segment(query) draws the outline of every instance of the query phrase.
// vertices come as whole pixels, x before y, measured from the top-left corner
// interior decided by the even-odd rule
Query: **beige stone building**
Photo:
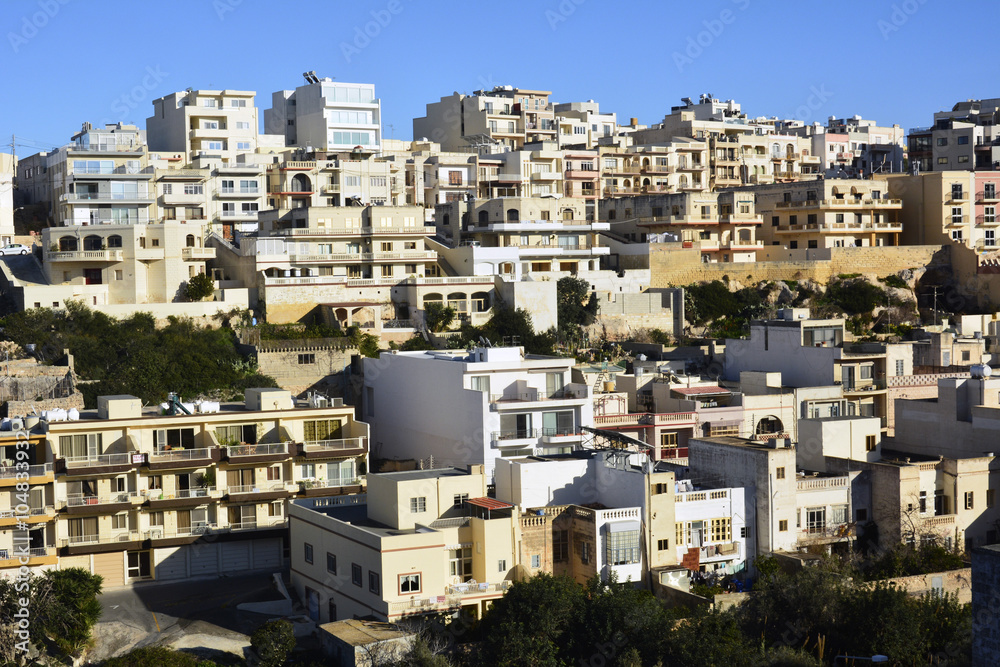
[[[81,410],[78,419],[66,420],[66,412],[46,412],[36,427],[29,416],[25,425],[31,430],[29,454],[31,489],[27,538],[31,551],[31,566],[82,567],[103,576],[107,588],[149,580],[162,581],[225,575],[237,571],[280,569],[286,558],[283,543],[287,534],[286,503],[292,497],[347,495],[362,490],[367,467],[368,425],[353,419],[353,409],[339,403],[328,407],[299,407],[284,390],[249,389],[245,404],[183,404],[176,415],[164,414],[161,407],[144,408],[138,398],[127,396],[99,397],[97,411]],[[0,555],[16,553],[21,533],[16,530],[0,533]],[[6,458],[16,459],[14,439],[2,440]],[[0,487],[14,481],[13,467],[8,475],[0,473]],[[17,503],[10,503],[7,514],[17,514]]]
[[[169,151],[185,153],[189,162],[202,155],[217,156],[226,162],[235,162],[239,153],[257,152],[259,119],[253,91],[222,90],[189,90],[173,93],[153,101],[153,115],[146,119],[147,140],[151,151]]]
[[[759,236],[764,245],[782,246],[791,250],[838,247],[870,247],[899,245],[903,229],[900,212],[903,207],[902,200],[889,198],[887,181],[883,179],[819,179],[794,183],[763,185],[742,190],[755,196],[758,211],[764,222],[760,229]]]
[[[291,584],[306,604],[310,617],[319,622],[370,616],[383,621],[397,621],[409,616],[463,611],[479,618],[494,599],[500,598],[517,574],[520,527],[518,508],[487,496],[487,480],[481,466],[469,466],[467,471],[451,468],[368,475],[368,495],[329,500],[323,499],[296,501],[290,508]]]
[[[602,197],[625,197],[638,194],[653,194],[675,192],[700,192],[709,190],[709,172],[708,145],[707,141],[681,137],[664,144],[629,146],[600,146],[601,175],[603,182]]]

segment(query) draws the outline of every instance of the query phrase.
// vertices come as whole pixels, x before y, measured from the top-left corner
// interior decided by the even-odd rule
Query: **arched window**
[[[195,237],[191,234],[186,235],[185,243],[186,247],[192,248],[195,247]]]
[[[59,243],[59,247],[60,251],[78,251],[78,243],[76,238],[71,236],[65,236],[60,238]]]
[[[519,221],[519,210],[511,208],[507,210],[506,214],[508,222],[514,222]]]
[[[489,220],[489,215],[488,211],[484,210],[480,210],[478,213],[478,222],[482,225],[488,224]]]
[[[296,174],[291,181],[291,192],[311,192],[310,180],[305,174]]]
[[[122,237],[119,235],[112,235],[107,238],[107,248],[123,248]]]
[[[88,235],[83,240],[83,249],[86,251],[98,251],[102,249],[102,238],[96,235]]]

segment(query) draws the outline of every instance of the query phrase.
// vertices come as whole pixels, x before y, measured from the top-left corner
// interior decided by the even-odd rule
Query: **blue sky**
[[[736,99],[748,114],[822,120],[856,114],[905,127],[931,124],[931,115],[961,99],[1000,96],[1000,80],[995,75],[994,2],[945,3],[941,0],[843,0],[836,2],[737,0],[603,2],[599,0],[508,0],[496,3],[408,0],[340,1],[174,0],[170,2],[74,0],[3,0],[0,5],[2,31],[0,79],[0,143],[9,143],[11,133],[24,138],[18,155],[67,142],[83,121],[145,123],[153,99],[188,87],[256,90],[259,109],[268,108],[272,91],[298,86],[306,69],[344,81],[373,83],[382,102],[385,137],[412,139],[412,118],[423,114],[425,104],[448,94],[505,84],[553,91],[554,102],[595,100],[625,123],[632,116],[647,124],[659,121],[680,98],[708,92],[721,99]]]

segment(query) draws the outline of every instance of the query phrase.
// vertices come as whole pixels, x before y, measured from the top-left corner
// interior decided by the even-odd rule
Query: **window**
[[[405,574],[403,575],[399,575],[399,586],[400,594],[413,593],[417,593],[421,592],[421,574]]]
[[[606,534],[606,562],[613,566],[640,562],[640,547],[639,530],[614,531],[615,525],[610,523],[609,527],[613,531]]]
[[[461,494],[455,494],[453,497],[453,506],[457,507],[462,505],[468,500],[469,494],[467,493],[463,493]]]
[[[327,555],[327,569],[330,574],[337,575],[337,562],[336,555],[328,552]]]
[[[410,499],[410,513],[422,513],[426,511],[426,497],[415,497]]]
[[[362,585],[362,566],[356,563],[352,563],[352,583],[360,588]]]
[[[948,158],[946,157],[938,157],[937,159],[937,163],[940,164],[948,164]]]
[[[477,391],[484,393],[489,394],[490,388],[490,380],[489,376],[470,376],[470,390]]]
[[[918,503],[920,513],[925,513],[927,510],[927,491],[919,491],[919,498]]]
[[[569,551],[568,530],[558,530],[553,532],[553,558],[554,562],[564,562],[568,560]]]
[[[964,506],[966,510],[970,510],[974,509],[974,503],[973,492],[969,491],[964,493]]]
[[[936,144],[939,146],[947,146],[948,142],[947,138],[943,137],[939,137],[938,139],[937,137]]]
[[[873,373],[873,365],[860,365],[859,368],[859,379],[872,379]]]
[[[710,425],[709,432],[710,437],[724,437],[726,436],[739,437],[739,425]]]
[[[123,270],[117,269],[114,272],[114,279],[117,280],[123,280]]]
[[[789,242],[789,248],[792,249],[797,249],[798,247],[798,242],[795,240],[793,240]]]
[[[377,595],[380,594],[380,575],[375,572],[369,571],[369,591]]]
[[[533,569],[537,569],[541,567],[541,560],[540,555],[534,553],[531,557],[531,566]]]
[[[122,512],[112,516],[112,529],[117,530],[128,530],[128,512]]]
[[[184,195],[203,195],[203,184],[184,184]]]
[[[266,479],[269,481],[281,481],[281,465],[273,465],[266,468]]]
[[[957,162],[960,163],[968,163],[969,161],[969,156],[967,155],[961,155],[957,156]]]
[[[669,539],[659,539],[657,542],[657,547],[658,551],[664,551],[669,549]]]
[[[245,108],[247,103],[246,99],[231,99],[230,102],[230,106],[234,108]]]
[[[731,541],[731,518],[725,517],[726,518],[711,519],[711,537],[712,541],[718,543]]]
[[[507,563],[506,559],[499,559],[498,562],[498,572],[505,573],[507,570]]]
[[[591,546],[590,542],[582,542],[581,545],[581,552],[580,554],[582,564],[588,564],[591,560]]]
[[[779,520],[779,532],[786,532],[788,529],[788,521],[786,520]]]
[[[306,354],[298,354],[298,365],[310,365],[316,363],[314,353],[308,353]]]
[[[471,547],[462,547],[449,550],[449,575],[452,577],[457,577],[462,581],[468,581],[472,576],[472,551]]]
[[[969,141],[969,137],[967,136],[958,136],[957,139],[956,143],[959,145],[967,145]]]
[[[308,543],[304,543],[304,559],[306,563],[313,564],[313,545]]]
[[[986,508],[992,508],[994,503],[995,497],[995,490],[991,488],[992,489],[987,489],[986,494]]]
[[[900,376],[904,375],[904,360],[895,360],[895,372],[896,376]]]
[[[158,527],[162,528],[164,524],[164,512],[160,511],[155,512],[151,512],[148,514],[149,520],[149,524],[151,528]]]
[[[866,435],[866,451],[869,452],[876,450],[876,440],[877,440],[875,435]]]
[[[776,468],[776,479],[785,479],[785,468],[783,467],[780,467]]]

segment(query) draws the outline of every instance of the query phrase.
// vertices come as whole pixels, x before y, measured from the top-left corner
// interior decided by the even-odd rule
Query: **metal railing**
[[[540,390],[536,390],[524,392],[497,394],[490,395],[490,404],[505,402],[529,402],[559,400],[575,399],[585,397],[576,392],[571,390],[563,389],[550,393]]]
[[[17,474],[27,472],[30,477],[41,476],[53,472],[53,468],[51,463],[45,464],[31,465],[24,469],[18,469],[16,465],[0,467],[0,479],[11,478],[15,478]]]
[[[491,440],[498,441],[520,439],[526,439],[537,438],[539,434],[539,429],[520,429],[518,430],[496,431],[492,432]]]
[[[273,481],[261,484],[237,485],[227,487],[226,491],[229,495],[255,493],[261,493],[286,490],[284,482],[279,481],[275,482]]]
[[[327,450],[334,451],[341,450],[364,449],[364,437],[355,437],[357,438],[336,439],[312,441],[305,441],[303,444],[306,451],[322,451]]]
[[[69,494],[67,497],[67,506],[73,506],[95,505],[130,502],[131,492],[122,492],[103,496],[79,494]]]
[[[258,188],[247,188],[224,187],[220,188],[220,194],[260,194],[262,191]]]
[[[108,544],[135,541],[140,541],[143,535],[138,531],[122,531],[113,533],[109,535],[86,535],[72,536],[59,540],[63,546],[76,546],[90,544]]]
[[[266,455],[287,454],[288,451],[285,443],[278,443],[274,444],[231,445],[227,449],[229,458],[245,456],[257,456]]]
[[[211,459],[211,448],[196,448],[194,449],[178,449],[162,450],[149,454],[149,458],[150,462],[160,462],[183,461],[206,459]]]
[[[357,477],[340,477],[328,479],[316,479],[300,480],[299,483],[304,489],[315,488],[335,488],[347,486],[355,486],[361,483],[361,478]]]
[[[90,456],[73,456],[63,457],[67,467],[117,466],[120,465],[128,465],[133,463],[133,455],[143,457],[143,462],[146,455],[138,453],[117,453],[115,454],[105,454]],[[135,463],[138,465],[142,461]]]

